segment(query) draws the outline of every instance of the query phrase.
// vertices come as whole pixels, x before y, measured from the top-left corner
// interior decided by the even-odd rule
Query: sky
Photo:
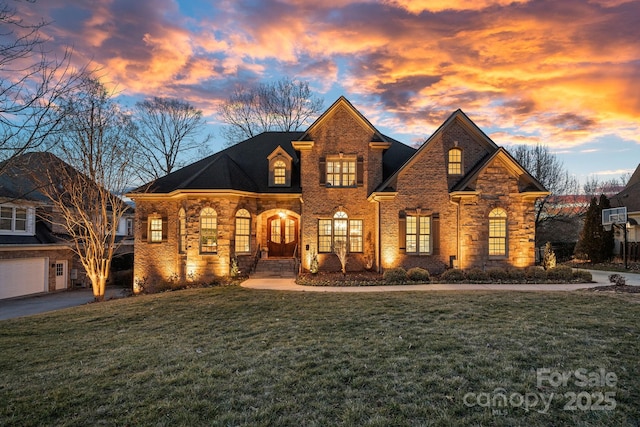
[[[72,45],[74,63],[79,66],[89,62],[101,68],[104,81],[116,88],[124,104],[154,96],[173,97],[190,102],[206,114],[213,152],[224,148],[217,108],[236,87],[274,80],[284,76],[308,81],[313,91],[324,98],[326,109],[342,94],[380,131],[411,146],[424,142],[451,113],[460,108],[500,146],[545,144],[581,182],[593,176],[606,180],[634,171],[640,162],[640,0],[388,0],[380,1],[322,0],[222,0],[38,0],[34,3],[17,3],[26,19],[50,21],[44,29],[53,53]]]

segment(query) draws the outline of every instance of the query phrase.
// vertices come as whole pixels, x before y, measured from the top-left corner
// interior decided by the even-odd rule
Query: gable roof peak
[[[319,126],[341,106],[347,109],[363,126],[372,130],[374,134],[372,140],[380,142],[389,142],[386,137],[375,128],[375,127],[344,95],[341,95],[333,104],[314,121],[304,133],[300,139],[300,140],[304,140],[308,139],[310,132],[315,128]]]

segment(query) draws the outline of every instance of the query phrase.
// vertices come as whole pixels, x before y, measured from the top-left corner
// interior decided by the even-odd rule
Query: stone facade
[[[351,234],[352,221],[363,226],[357,237],[349,235],[348,239],[362,239],[360,249],[349,253],[346,267],[349,272],[372,268],[378,271],[399,266],[407,268],[419,266],[437,273],[454,266],[462,268],[504,266],[524,267],[534,263],[534,202],[548,193],[507,153],[496,145],[458,109],[419,149],[415,150],[382,136],[345,98],[341,98],[303,133],[275,135],[265,155],[242,169],[244,157],[254,154],[240,149],[252,150],[249,139],[242,147],[233,147],[202,161],[203,167],[192,168],[195,174],[226,173],[215,167],[223,162],[231,177],[207,188],[190,188],[190,174],[177,172],[158,184],[162,190],[130,194],[136,202],[135,258],[135,279],[139,281],[177,279],[206,281],[229,274],[231,261],[235,257],[244,269],[249,267],[261,248],[271,247],[278,215],[295,225],[295,256],[300,259],[303,269],[309,269],[312,257],[317,256],[320,270],[335,271],[340,269],[338,258],[327,246],[326,239],[337,240],[337,224],[330,230],[331,236],[320,230],[320,223],[327,224],[337,215],[348,220]],[[217,214],[217,252],[203,254],[200,247],[200,214],[204,208],[212,208]],[[496,209],[506,212],[504,250],[498,255],[489,255],[489,215]],[[273,188],[274,178],[267,169],[275,151],[284,152],[293,159],[286,179],[296,184],[281,190]],[[235,217],[240,208],[250,213],[250,253],[238,254],[235,247]],[[407,233],[415,233],[407,227],[407,219],[424,218],[420,249],[407,244]],[[334,165],[344,161],[356,170],[347,185],[335,185]],[[148,234],[149,217],[163,218],[162,240],[151,244]],[[186,214],[186,249],[179,252],[179,212],[182,208]],[[462,153],[460,173],[448,172],[449,153],[454,148]],[[233,176],[243,183],[233,184]],[[266,168],[259,174],[252,169]]]

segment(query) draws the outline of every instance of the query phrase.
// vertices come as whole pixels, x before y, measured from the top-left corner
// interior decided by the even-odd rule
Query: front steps
[[[259,259],[255,269],[250,275],[250,278],[296,278],[296,260],[292,258],[272,258],[270,259]]]

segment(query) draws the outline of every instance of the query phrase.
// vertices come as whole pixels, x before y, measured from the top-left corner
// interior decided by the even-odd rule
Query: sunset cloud
[[[412,142],[426,139],[447,116],[460,107],[501,144],[544,143],[560,149],[574,148],[613,135],[618,139],[640,144],[640,89],[636,81],[640,71],[640,26],[636,24],[640,11],[639,2],[620,0],[515,1],[511,0],[410,0],[365,1],[331,0],[317,3],[300,0],[218,1],[214,8],[203,2],[168,0],[145,1],[103,0],[87,3],[62,0],[38,1],[36,6],[22,3],[28,17],[54,21],[45,30],[58,46],[73,45],[79,62],[93,60],[130,96],[167,94],[188,99],[206,112],[214,113],[217,105],[237,86],[287,75],[302,78],[331,102],[342,93],[351,99],[379,128]]]

